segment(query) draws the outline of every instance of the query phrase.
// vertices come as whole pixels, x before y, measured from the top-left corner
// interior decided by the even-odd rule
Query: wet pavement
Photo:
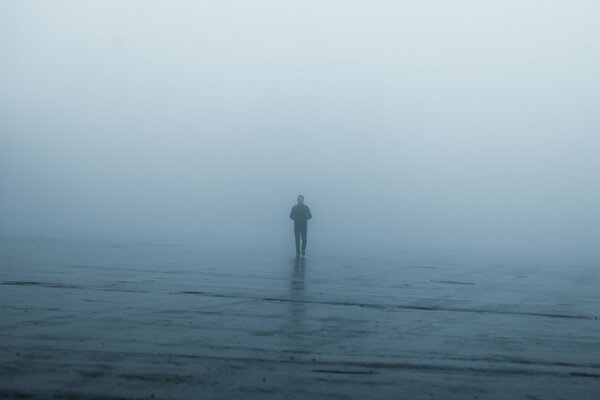
[[[226,398],[349,399],[595,399],[600,398],[600,269],[597,265],[505,264],[412,259],[408,257],[337,257],[313,255],[300,259],[284,255],[214,254],[191,247],[144,244],[108,244],[52,240],[3,238],[0,242],[0,370],[0,398],[137,399],[222,399]]]

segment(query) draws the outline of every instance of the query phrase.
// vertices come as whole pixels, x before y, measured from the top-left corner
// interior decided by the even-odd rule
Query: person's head
[[[297,198],[298,205],[299,204],[303,204],[304,200],[304,196],[303,195],[299,195]]]

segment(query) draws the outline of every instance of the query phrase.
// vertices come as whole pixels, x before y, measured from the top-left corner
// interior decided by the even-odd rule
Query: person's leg
[[[302,231],[302,252],[303,256],[305,254],[307,239],[307,230],[305,226],[304,229]]]
[[[296,254],[299,255],[300,253],[300,238],[301,234],[299,230],[295,228],[294,232],[295,238]]]

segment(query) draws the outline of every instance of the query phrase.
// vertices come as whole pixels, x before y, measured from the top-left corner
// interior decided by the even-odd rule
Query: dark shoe
[[[296,255],[296,257],[300,257],[300,252],[297,252]]]
[[[302,252],[302,256],[305,256],[306,254],[305,250],[303,248]]]

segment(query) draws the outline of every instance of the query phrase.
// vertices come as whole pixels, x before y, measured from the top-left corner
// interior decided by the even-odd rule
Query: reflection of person
[[[305,304],[304,294],[305,278],[305,273],[306,257],[297,257],[293,259],[293,272],[291,276],[291,286],[289,306],[291,330],[286,331],[294,338],[301,337],[304,323],[304,319],[305,312],[304,308]],[[298,345],[297,338],[294,341],[294,346]],[[294,350],[300,350],[302,349],[294,348]]]
[[[301,247],[303,257],[305,254],[307,238],[307,221],[313,217],[308,206],[304,205],[304,196],[300,195],[297,198],[297,204],[293,206],[290,214],[290,218],[294,221],[294,228],[296,251],[296,256],[300,256],[300,247]],[[302,239],[302,246],[300,246],[300,239]]]

